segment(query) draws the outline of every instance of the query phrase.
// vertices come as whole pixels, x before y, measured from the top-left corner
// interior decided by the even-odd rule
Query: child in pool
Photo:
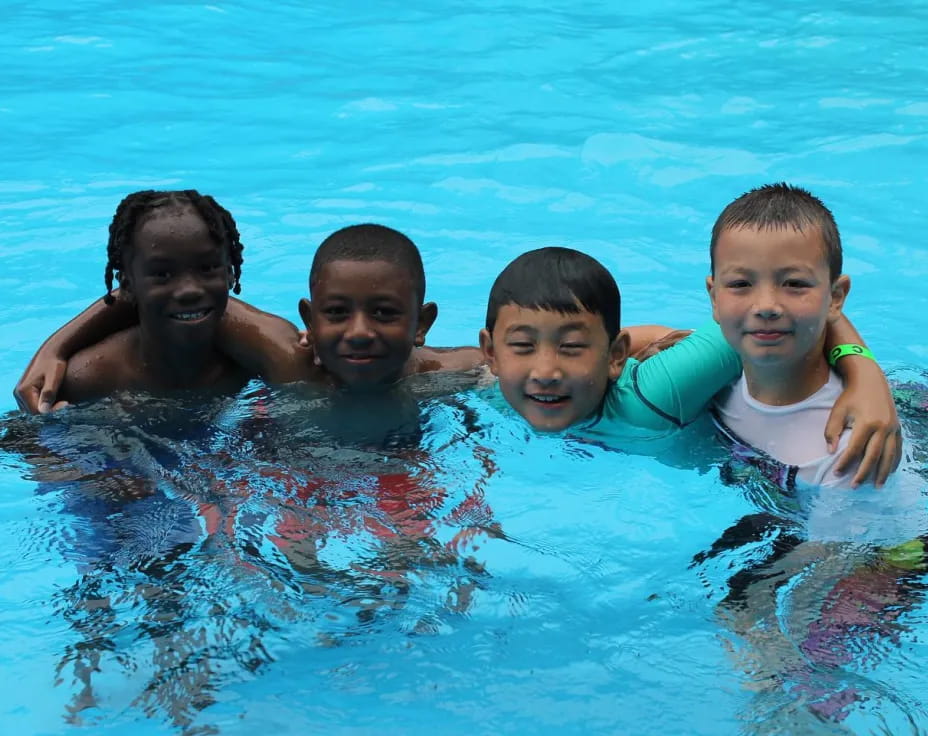
[[[427,348],[424,341],[439,312],[436,303],[425,301],[425,275],[419,250],[407,236],[391,228],[370,223],[345,227],[327,237],[317,249],[308,275],[310,299],[300,298],[299,309],[311,343],[311,352],[300,344],[299,334],[291,324],[288,330],[279,326],[280,319],[249,306],[230,315],[224,349],[272,383],[323,381],[354,389],[378,390],[412,374],[436,371],[463,371],[475,368],[482,360],[477,348]]]
[[[713,228],[710,247],[711,274],[706,282],[715,317],[727,342],[740,356],[744,371],[738,381],[717,398],[713,413],[723,434],[737,445],[748,446],[766,460],[766,468],[778,467],[778,481],[791,487],[797,480],[809,485],[849,485],[847,477],[836,472],[838,456],[824,439],[828,417],[843,389],[842,379],[829,365],[850,360],[872,362],[872,355],[863,345],[838,345],[825,353],[826,330],[840,320],[851,280],[842,273],[842,251],[839,233],[831,211],[807,190],[785,184],[773,184],[754,189],[733,201],[721,213]],[[888,474],[894,453],[884,453],[877,476]],[[843,450],[848,444],[848,433],[841,434],[838,447]],[[902,444],[897,434],[890,441]]]
[[[571,428],[592,432],[639,428],[653,437],[689,424],[706,409],[715,394],[738,378],[742,370],[738,355],[725,340],[718,326],[710,323],[676,345],[643,362],[629,357],[629,337],[620,327],[620,294],[615,282],[604,266],[585,254],[565,248],[543,248],[520,255],[497,277],[490,294],[485,328],[480,333],[480,345],[491,371],[498,377],[501,395],[535,430],[559,431]],[[851,411],[858,419],[890,416],[874,437],[869,421],[855,421],[855,433],[839,463],[846,464],[860,454],[869,441],[878,445],[899,426],[891,400],[878,393],[876,404],[867,401],[875,386],[886,386],[884,375],[873,362],[859,357],[844,361],[848,385],[845,395],[855,388],[856,396],[844,399],[867,409]],[[830,326],[831,343],[860,342],[856,332],[843,317]],[[894,443],[886,448],[891,460],[880,464],[876,482],[882,483],[892,467],[897,449]],[[868,450],[854,478],[863,479],[874,467],[874,459]],[[846,408],[836,407],[839,426],[843,426]]]
[[[107,302],[112,301],[111,290],[115,272],[128,309],[133,307],[139,323],[77,353],[68,363],[58,398],[68,402],[84,401],[122,390],[142,390],[161,393],[190,388],[233,391],[241,387],[250,375],[216,348],[216,334],[227,304],[229,288],[239,291],[242,246],[234,220],[212,197],[191,191],[141,191],[128,195],[118,206],[110,228],[106,274]]]

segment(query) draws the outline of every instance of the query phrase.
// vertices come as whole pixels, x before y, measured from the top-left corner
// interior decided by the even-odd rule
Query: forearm
[[[112,305],[106,305],[101,298],[94,302],[81,313],[66,323],[48,338],[39,349],[33,361],[41,355],[45,355],[67,361],[78,351],[100,342],[111,335],[138,324],[138,315],[135,306],[126,300],[119,298],[119,293],[115,292],[117,299]]]
[[[634,355],[656,341],[660,340],[671,332],[675,332],[673,328],[659,325],[639,325],[626,327],[625,330],[629,337],[630,342],[629,353]]]
[[[876,381],[885,382],[885,378],[881,369],[875,361],[867,357],[852,355],[847,355],[838,360],[834,368],[844,379],[847,384],[856,384],[862,381]],[[837,345],[850,344],[855,344],[867,347],[862,337],[843,313],[834,323],[830,323],[826,330],[824,351],[827,356]]]

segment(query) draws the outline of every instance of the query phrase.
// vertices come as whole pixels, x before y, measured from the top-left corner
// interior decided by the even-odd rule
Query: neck
[[[144,326],[140,326],[138,352],[145,372],[159,385],[165,388],[185,388],[195,386],[206,378],[205,373],[214,355],[214,346],[210,343],[185,346],[165,345],[163,341],[147,333]]]
[[[808,355],[793,364],[785,365],[781,363],[768,365],[745,362],[743,367],[749,393],[753,398],[762,403],[773,406],[783,406],[800,402],[817,392],[829,379],[830,370],[820,347],[816,352]]]

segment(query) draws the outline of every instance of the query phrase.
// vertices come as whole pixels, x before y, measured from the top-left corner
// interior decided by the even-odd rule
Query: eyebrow
[[[728,266],[720,268],[720,272],[724,274],[743,274],[752,275],[756,273],[757,269],[750,268],[745,266]],[[782,274],[792,272],[806,272],[813,271],[808,266],[800,265],[790,265],[775,270],[775,274]]]
[[[571,322],[566,324],[558,326],[556,332],[563,333],[573,331],[580,331],[589,332],[589,326],[581,322]],[[505,333],[507,335],[520,331],[524,331],[536,334],[540,331],[538,327],[528,324],[519,324],[508,327]]]

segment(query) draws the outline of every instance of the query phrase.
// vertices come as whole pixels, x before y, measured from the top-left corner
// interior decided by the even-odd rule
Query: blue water
[[[731,576],[763,559],[788,530],[776,528],[693,565],[732,524],[764,507],[756,492],[720,482],[721,450],[693,430],[670,457],[636,456],[527,433],[473,398],[421,400],[424,435],[402,449],[343,446],[292,421],[306,408],[298,396],[263,396],[254,386],[236,404],[200,407],[103,405],[45,421],[8,420],[19,437],[38,437],[60,457],[0,452],[0,668],[0,721],[10,733],[59,734],[83,724],[93,733],[634,733],[928,733],[923,670],[927,629],[923,575],[885,571],[866,545],[807,546],[783,558],[781,587],[755,585],[742,619],[724,604]],[[382,222],[407,232],[423,249],[430,297],[441,306],[430,344],[474,344],[490,282],[506,260],[531,247],[560,243],[591,252],[614,271],[622,289],[624,322],[694,326],[709,316],[704,288],[709,230],[720,208],[750,186],[781,179],[809,186],[832,207],[841,229],[853,288],[846,310],[886,367],[914,376],[928,363],[928,251],[923,244],[928,96],[924,80],[927,3],[692,3],[376,4],[5,3],[0,88],[0,384],[12,387],[35,348],[60,322],[102,294],[106,230],[118,200],[136,188],[195,188],[212,194],[235,215],[246,247],[242,297],[295,321],[313,248],[333,229],[360,221]],[[429,534],[370,532],[397,522],[378,505],[377,475],[408,476],[431,497]],[[854,605],[854,590],[876,610],[826,637],[827,657],[803,648],[838,590]],[[294,514],[325,540],[318,549],[272,542]],[[292,490],[319,480],[349,492],[307,512]],[[266,408],[290,430],[287,443],[257,438],[252,415]],[[141,478],[156,494],[127,505],[112,501],[109,487],[130,487]],[[451,513],[474,496],[492,510],[472,518]],[[830,717],[814,704],[849,697]],[[167,518],[176,536],[150,539]],[[908,418],[917,441],[925,427]],[[16,408],[8,392],[0,410]]]

